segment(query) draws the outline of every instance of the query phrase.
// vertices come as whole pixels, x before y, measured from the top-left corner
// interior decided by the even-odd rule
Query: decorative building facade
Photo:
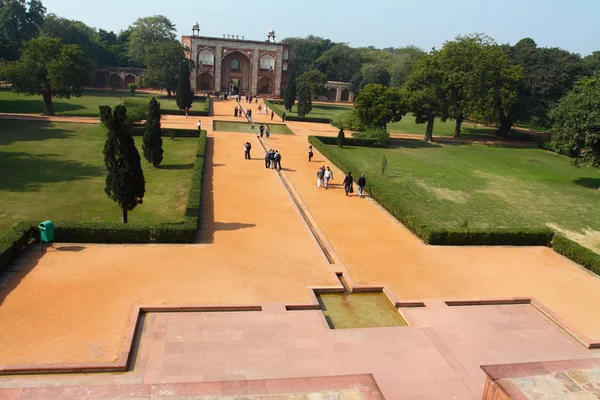
[[[190,50],[185,55],[195,63],[195,68],[191,73],[190,79],[192,88],[197,92],[231,92],[240,94],[259,95],[275,98],[281,98],[283,88],[288,78],[288,72],[290,53],[289,45],[275,42],[275,32],[271,30],[268,35],[268,40],[263,42],[240,39],[236,37],[221,38],[198,36],[199,30],[194,29],[194,34],[190,36],[182,36],[182,45]]]

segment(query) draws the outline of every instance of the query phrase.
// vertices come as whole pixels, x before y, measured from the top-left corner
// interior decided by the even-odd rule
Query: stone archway
[[[272,78],[268,76],[263,76],[258,80],[257,84],[257,88],[258,94],[265,95],[271,95],[271,97],[274,93],[274,83]]]
[[[335,102],[337,99],[337,89],[335,88],[329,88],[327,94],[328,101],[330,101]]]
[[[136,79],[134,75],[130,74],[128,74],[125,78],[125,83],[127,87],[130,84],[134,84],[136,83]]]
[[[214,85],[215,81],[214,77],[211,73],[207,72],[203,72],[199,74],[198,75],[196,81],[196,89],[199,90],[213,91],[214,89]]]
[[[241,83],[240,93],[246,93],[250,92],[251,84],[251,62],[249,57],[240,51],[232,51],[223,57],[221,68],[221,91],[229,91],[231,82],[238,79]]]
[[[107,86],[106,76],[104,72],[97,72],[95,75],[93,82],[93,85],[94,87],[103,88]]]
[[[122,83],[121,77],[117,74],[112,74],[110,77],[109,84],[110,82],[110,87],[114,89],[117,89],[122,87]]]
[[[343,89],[341,92],[341,101],[344,102],[349,102],[350,100],[350,93],[348,89]]]

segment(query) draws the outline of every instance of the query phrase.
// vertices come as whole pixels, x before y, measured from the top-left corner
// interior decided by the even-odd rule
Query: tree
[[[117,105],[113,113],[109,106],[100,106],[101,121],[108,131],[107,139],[104,148],[104,162],[108,172],[104,191],[108,197],[117,203],[122,211],[122,223],[128,223],[128,212],[134,209],[137,205],[142,203],[145,190],[145,182],[138,151],[135,145],[131,130],[131,126],[127,120],[126,108],[121,105]]]
[[[162,161],[163,157],[161,123],[160,104],[153,96],[149,103],[148,112],[148,117],[145,124],[145,133],[143,139],[143,152],[145,159],[156,168],[159,166]]]
[[[298,116],[303,117],[310,113],[312,109],[312,103],[311,96],[312,98],[310,87],[306,85],[298,86],[298,103],[297,108]]]
[[[23,43],[37,36],[40,28],[43,22],[46,10],[41,1],[37,0],[0,0],[0,60],[16,60]]]
[[[600,71],[600,51],[594,51],[593,53],[587,56],[583,59],[583,62],[586,72],[587,75],[597,75]]]
[[[399,88],[403,86],[417,61],[421,57],[427,53],[420,48],[413,46],[408,46],[401,48],[387,50],[392,54],[392,58],[390,66],[391,86]]]
[[[153,88],[166,89],[168,97],[172,97],[172,91],[176,88],[179,69],[182,63],[187,60],[185,57],[183,46],[177,42],[174,41],[161,43],[155,46],[153,52],[148,55],[146,59],[146,64],[148,67],[148,72],[145,77],[145,84]]]
[[[299,88],[303,86],[308,88],[310,92],[312,97],[315,98],[320,95],[324,95],[326,93],[327,77],[324,73],[312,69],[307,71],[298,77],[297,82],[297,87]]]
[[[415,65],[404,86],[404,90],[408,107],[414,115],[417,123],[427,123],[425,138],[426,141],[432,141],[434,121],[436,117],[444,117],[444,112],[446,105],[444,82],[444,75],[439,63],[439,52],[433,49],[429,54],[420,58]]]
[[[335,45],[323,53],[316,61],[319,70],[327,74],[327,78],[329,80],[346,82],[350,80],[355,73],[359,72],[363,62],[363,58],[360,50],[351,47],[344,43]]]
[[[600,169],[600,113],[596,110],[600,110],[600,76],[581,78],[569,93],[560,100],[550,115],[553,122],[551,130],[552,134],[552,146],[557,152],[571,157],[575,166],[588,165]]]
[[[89,63],[80,48],[75,45],[63,45],[60,40],[46,37],[38,37],[25,43],[19,61],[8,63],[2,68],[2,73],[12,84],[12,89],[16,92],[31,95],[42,95],[44,102],[44,115],[54,115],[52,97],[69,98],[73,96],[80,96],[87,74]]]
[[[368,84],[360,93],[355,102],[355,112],[362,123],[369,128],[381,128],[385,130],[388,123],[399,121],[406,113],[405,103],[402,95],[397,89],[387,88],[379,84]]]
[[[289,77],[285,87],[283,91],[283,101],[285,110],[291,112],[293,107],[295,103],[297,93],[296,86],[296,80],[295,76],[292,72]]]
[[[189,77],[189,61],[186,60],[180,63],[177,81],[176,100],[177,105],[180,110],[183,110],[190,107],[192,105],[194,98],[194,93],[192,92],[191,85]]]
[[[317,67],[315,62],[323,53],[334,45],[331,40],[312,35],[310,35],[305,38],[286,38],[282,42],[290,45],[290,58],[289,62],[290,66],[290,75],[299,76],[310,69],[314,69]]]
[[[156,46],[169,42],[176,42],[176,32],[175,25],[166,17],[161,15],[149,16],[151,17],[140,18],[134,22],[130,29],[128,44],[128,53],[131,59],[138,65],[142,66],[147,65],[147,60],[156,50]]]
[[[336,144],[341,148],[343,148],[345,141],[345,136],[343,128],[340,128],[338,135],[336,139]]]

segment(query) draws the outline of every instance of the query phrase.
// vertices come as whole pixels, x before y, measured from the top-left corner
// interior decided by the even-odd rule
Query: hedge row
[[[55,241],[60,242],[83,243],[194,243],[198,227],[198,219],[200,212],[200,207],[203,171],[205,162],[206,138],[206,131],[203,130],[199,138],[196,159],[191,180],[187,208],[182,222],[157,224],[153,225],[132,223],[124,224],[119,223],[85,222],[69,222],[55,221]],[[19,223],[6,235],[0,238],[0,270],[10,265],[12,261],[22,253],[31,242],[40,240],[36,221],[24,221]]]
[[[600,255],[596,253],[561,235],[556,234],[552,241],[552,248],[558,253],[581,265],[587,269],[599,275],[600,275]]]
[[[344,141],[344,145],[350,146],[367,147],[379,147],[374,139],[365,139],[350,137],[345,137]],[[308,139],[313,138],[320,141],[326,145],[337,145],[337,138],[328,136],[312,136]]]
[[[196,129],[169,129],[171,128],[164,129],[164,127],[161,131],[162,133],[162,137],[170,137],[172,133],[174,137],[191,137],[198,138],[200,135],[200,131]],[[145,126],[134,126],[132,132],[133,136],[143,136],[145,132]]]
[[[327,118],[311,117],[304,117],[289,115],[290,116],[286,116],[286,121],[309,122],[330,124],[331,123],[331,119]]]
[[[467,245],[483,245],[548,246],[554,234],[552,230],[544,228],[538,229],[505,229],[495,228],[491,229],[445,228],[431,227],[424,223],[401,204],[397,195],[386,191],[377,191],[377,186],[373,187],[368,184],[367,189],[372,197],[376,200],[389,212],[426,243],[432,245],[452,245],[456,246]],[[325,137],[309,136],[309,142],[332,162],[345,172],[351,170],[350,166],[346,165],[343,159],[339,158],[328,148],[326,144],[335,144],[335,137]],[[364,143],[365,139],[352,139],[345,140],[349,146],[351,140],[360,141],[355,143]]]
[[[210,110],[212,99],[209,97],[202,96],[200,97],[196,97],[194,101],[199,102],[203,100],[208,103],[206,109],[206,110],[199,111],[193,110],[193,106],[188,112],[188,116],[210,116]],[[161,115],[185,115],[185,110],[171,110],[161,109]]]

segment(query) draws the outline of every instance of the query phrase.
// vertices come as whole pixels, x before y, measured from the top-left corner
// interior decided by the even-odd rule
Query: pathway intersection
[[[144,385],[193,382],[230,382],[372,373],[385,398],[481,398],[485,377],[479,365],[546,360],[597,357],[598,353],[583,346],[530,305],[449,307],[441,300],[534,297],[571,326],[591,339],[600,339],[600,312],[589,305],[600,302],[600,279],[545,247],[427,247],[371,199],[346,198],[339,186],[344,174],[317,152],[309,165],[306,156],[308,134],[335,135],[336,129],[324,124],[288,123],[295,135],[275,135],[261,142],[255,135],[212,131],[212,120],[243,121],[233,117],[234,101],[214,102],[214,118],[199,118],[209,133],[199,244],[189,245],[82,245],[78,252],[52,250],[42,256],[32,252],[17,261],[18,272],[0,291],[0,365],[114,362],[123,350],[135,305],[262,305],[262,312],[206,313],[147,313],[130,373],[35,376],[10,375],[0,378],[0,398],[44,398],[44,386]],[[335,273],[341,273],[353,285],[386,286],[400,301],[423,300],[426,307],[401,310],[411,327],[329,331],[319,311],[286,311],[285,305],[310,305],[313,300],[308,287],[341,288]],[[283,154],[281,179],[273,170],[264,169],[262,145],[279,150]],[[334,171],[334,186],[328,191],[316,188],[316,171],[319,165],[330,165]],[[195,129],[197,117],[163,116],[163,127]],[[253,160],[244,160],[242,144],[251,141]],[[257,125],[271,117],[254,115]],[[176,389],[170,398],[185,398]],[[292,387],[276,393],[296,393]],[[92,399],[118,398],[98,395]],[[321,247],[331,254],[328,260]]]

